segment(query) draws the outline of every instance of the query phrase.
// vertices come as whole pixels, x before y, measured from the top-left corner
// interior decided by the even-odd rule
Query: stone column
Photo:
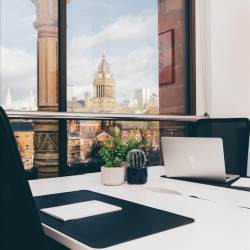
[[[37,18],[33,25],[38,32],[37,47],[37,101],[38,111],[58,111],[58,0],[30,0],[36,5],[36,14]],[[39,178],[55,177],[59,175],[58,157],[59,153],[58,142],[58,121],[46,120],[34,120],[34,146],[35,152],[34,159],[34,163],[38,168],[38,174]],[[68,4],[71,0],[67,0]]]

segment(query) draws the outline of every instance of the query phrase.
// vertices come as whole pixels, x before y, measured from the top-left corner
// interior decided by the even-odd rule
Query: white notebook
[[[250,178],[241,178],[243,177],[240,178],[230,186],[234,187],[238,187],[243,188],[250,191]]]
[[[62,220],[65,221],[83,218],[96,215],[112,212],[122,210],[122,208],[102,202],[95,200],[91,200],[93,201],[89,201],[77,203],[61,206],[47,208],[41,209],[41,211],[54,217]]]

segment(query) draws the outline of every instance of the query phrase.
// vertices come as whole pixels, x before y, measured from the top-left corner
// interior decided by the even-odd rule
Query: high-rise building
[[[135,90],[135,99],[136,99],[139,106],[144,107],[145,104],[149,101],[150,97],[150,89],[142,88],[144,89],[139,89]]]
[[[32,89],[30,94],[29,101],[29,108],[31,109],[35,109],[35,106],[33,94]]]
[[[75,86],[73,85],[67,85],[67,101],[72,101],[72,99],[76,97],[75,88]]]
[[[5,106],[4,107],[5,110],[12,109],[13,109],[12,104],[12,100],[11,95],[9,87],[7,91]]]
[[[96,77],[95,78],[93,83],[94,91],[94,96],[92,100],[92,111],[95,112],[115,112],[117,109],[117,102],[115,96],[115,86],[116,84],[113,77],[110,66],[106,59],[106,55],[104,52],[103,55],[102,62],[99,64]]]
[[[85,106],[86,108],[90,108],[91,106],[91,93],[89,92],[85,92]]]

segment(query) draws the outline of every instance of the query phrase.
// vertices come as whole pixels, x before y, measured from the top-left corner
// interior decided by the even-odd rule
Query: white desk
[[[246,207],[250,205],[250,192],[205,185],[159,177],[164,174],[164,167],[160,166],[148,168],[149,175],[147,184],[143,185],[129,185],[125,182],[122,186],[104,186],[101,182],[101,177],[99,173],[68,177],[55,178],[51,179],[34,180],[29,182],[32,190],[33,196],[37,196],[58,193],[81,190],[85,189],[148,206],[193,218],[195,222],[189,225],[177,228],[107,248],[107,250],[113,249],[120,250],[140,250],[153,249],[158,250],[162,249],[175,250],[207,250],[224,250],[250,250],[250,210],[238,206]],[[43,224],[44,229],[46,234],[71,249],[79,250],[88,249],[93,249]],[[163,188],[174,190],[186,195],[191,195],[210,200],[210,201],[192,198],[186,196],[174,195],[153,192],[144,189],[145,186]]]

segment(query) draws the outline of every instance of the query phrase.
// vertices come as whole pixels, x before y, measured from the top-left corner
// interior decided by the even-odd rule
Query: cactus
[[[130,164],[130,167],[135,168],[143,168],[146,164],[146,156],[144,152],[140,150],[136,149],[129,151],[127,155],[126,161]]]

